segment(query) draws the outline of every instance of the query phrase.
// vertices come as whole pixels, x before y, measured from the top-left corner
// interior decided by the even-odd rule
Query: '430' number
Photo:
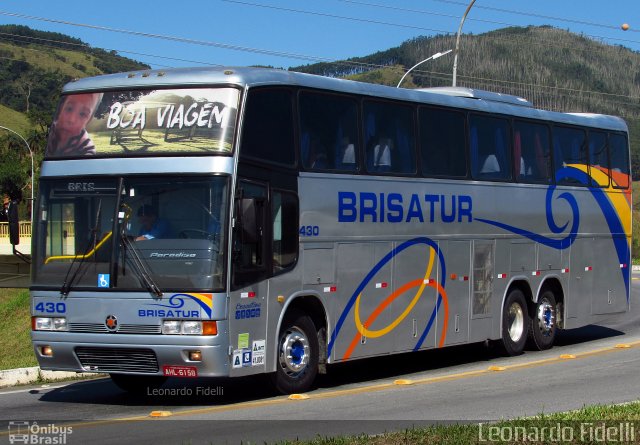
[[[35,311],[39,312],[50,313],[66,313],[66,304],[61,302],[57,303],[47,302],[48,303],[41,302],[35,305]]]
[[[315,236],[319,236],[319,232],[320,232],[319,226],[313,226],[309,225],[307,226],[301,226],[299,232],[300,236],[307,237]]]

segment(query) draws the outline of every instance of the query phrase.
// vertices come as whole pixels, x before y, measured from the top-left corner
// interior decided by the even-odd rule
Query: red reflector
[[[507,278],[507,274],[498,274],[498,278],[501,279]]]
[[[540,271],[533,271],[532,274],[532,276],[538,276],[540,275]]]
[[[586,266],[585,269],[585,271],[592,271],[592,267],[590,266]]]
[[[563,268],[561,271],[561,273],[569,273],[569,268]]]

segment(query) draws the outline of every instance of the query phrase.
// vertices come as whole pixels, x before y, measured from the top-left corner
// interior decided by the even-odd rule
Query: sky
[[[0,0],[0,24],[20,24],[35,29],[62,33],[78,38],[94,47],[117,51],[121,55],[149,64],[153,68],[217,65],[232,66],[263,65],[286,68],[324,61],[332,61],[367,55],[396,46],[415,37],[442,34],[455,35],[470,0],[326,0],[322,1],[258,0],[153,1],[111,0],[107,2],[66,0]],[[598,1],[594,0],[476,0],[464,23],[463,32],[477,34],[509,26],[549,25],[584,35],[609,44],[621,45],[640,52],[640,7],[637,0]],[[627,31],[620,29],[624,23],[630,25]],[[9,38],[0,34],[0,40]]]

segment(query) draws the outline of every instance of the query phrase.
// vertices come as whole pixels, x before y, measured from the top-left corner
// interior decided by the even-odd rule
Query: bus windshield
[[[34,284],[57,288],[64,294],[70,290],[91,289],[147,290],[151,292],[199,290],[223,291],[225,280],[224,259],[225,236],[228,196],[228,178],[224,176],[183,178],[177,177],[146,177],[96,178],[79,182],[67,179],[42,180],[36,227],[38,240],[34,250]]]
[[[198,154],[229,154],[232,149],[240,91],[233,88],[192,89],[167,89],[77,93],[64,95],[61,99],[51,127],[45,155],[45,159],[74,158],[87,156],[114,157]]]

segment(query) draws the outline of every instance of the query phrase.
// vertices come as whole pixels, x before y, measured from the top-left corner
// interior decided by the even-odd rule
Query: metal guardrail
[[[28,221],[19,221],[19,234],[21,238],[26,237],[31,238],[31,223]],[[7,222],[0,222],[0,238],[9,238],[9,230]]]

